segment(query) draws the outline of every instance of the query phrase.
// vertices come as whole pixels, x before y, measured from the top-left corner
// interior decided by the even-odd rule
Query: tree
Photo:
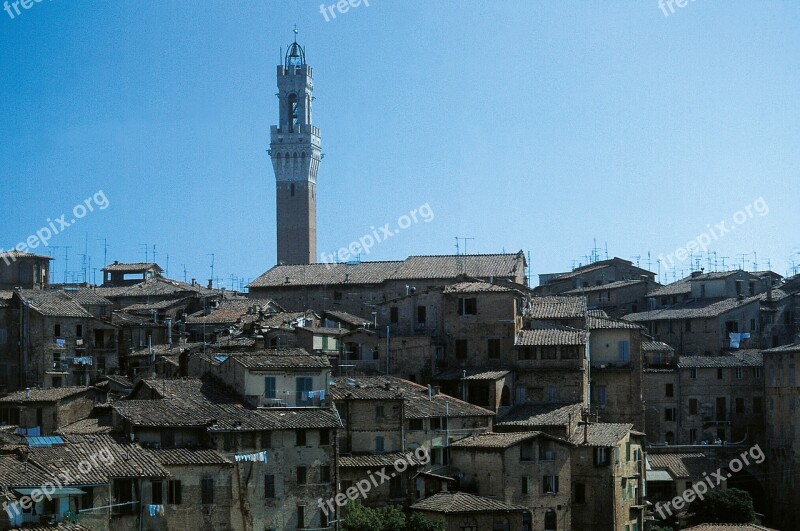
[[[445,531],[444,524],[430,520],[418,513],[413,513],[407,518],[399,507],[386,507],[373,509],[363,506],[359,501],[353,501],[347,505],[341,527],[343,531]]]
[[[707,493],[703,500],[697,500],[691,503],[689,521],[692,525],[698,525],[704,523],[757,523],[757,519],[752,498],[749,493],[740,489],[731,488],[726,490],[713,490]]]

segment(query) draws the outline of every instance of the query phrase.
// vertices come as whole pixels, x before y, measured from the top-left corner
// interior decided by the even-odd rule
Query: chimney
[[[172,318],[166,318],[165,321],[167,337],[167,341],[169,348],[172,348],[173,343],[172,332]]]
[[[209,279],[207,287],[209,288],[207,289],[213,289],[213,279]]]
[[[192,278],[191,282],[191,286],[195,287],[197,285],[196,280],[195,278]]]
[[[691,276],[691,278],[695,278],[700,277],[703,273],[702,269],[697,271],[692,271]]]

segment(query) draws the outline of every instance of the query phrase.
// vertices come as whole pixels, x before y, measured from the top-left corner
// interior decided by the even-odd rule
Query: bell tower
[[[313,70],[306,62],[304,49],[297,42],[297,30],[295,29],[295,40],[288,48],[282,64],[277,66],[277,79],[279,106],[279,125],[271,127],[271,141],[269,153],[272,161],[276,179],[277,219],[277,264],[307,264],[316,262],[316,179],[321,156],[320,131],[312,123]]]

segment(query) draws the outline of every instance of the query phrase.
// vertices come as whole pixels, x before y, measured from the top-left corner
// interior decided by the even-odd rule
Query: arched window
[[[294,128],[298,123],[298,103],[296,94],[293,93],[288,96],[288,106],[289,128],[289,133],[294,132]]]
[[[547,509],[545,513],[544,524],[545,522],[545,531],[557,531],[557,517],[556,512],[552,509]]]
[[[674,444],[675,440],[675,436],[673,432],[672,431],[668,431],[665,435],[666,443],[670,445]]]

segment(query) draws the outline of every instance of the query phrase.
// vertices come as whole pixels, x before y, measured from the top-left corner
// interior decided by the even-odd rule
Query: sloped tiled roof
[[[366,323],[370,323],[372,320],[361,317],[342,311],[327,310],[323,313],[327,317],[355,327],[362,327]]]
[[[540,436],[542,432],[534,431],[529,432],[491,433],[478,434],[467,437],[453,443],[449,446],[459,448],[492,448],[505,449],[527,440]]]
[[[70,387],[48,388],[44,389],[40,388],[30,388],[30,398],[26,398],[26,391],[24,390],[14,392],[9,394],[4,397],[0,398],[0,402],[4,403],[13,402],[52,402],[84,393],[95,389],[91,387],[76,387]]]
[[[21,259],[37,259],[54,260],[53,257],[31,253],[26,252],[22,252],[15,250],[9,250],[0,252],[0,260],[7,261],[15,261]]]
[[[455,293],[472,293],[495,292],[508,292],[513,291],[509,288],[486,282],[471,281],[473,282],[461,282],[446,286],[442,292],[446,294]]]
[[[623,319],[617,319],[595,315],[593,315],[591,311],[587,319],[587,323],[590,330],[611,329],[642,329],[642,326]]]
[[[658,287],[647,293],[646,297],[657,297],[677,295],[682,295],[687,293],[691,293],[691,282],[690,284],[691,277],[688,276],[684,278],[663,286]]]
[[[122,263],[116,262],[106,266],[102,271],[113,272],[139,273],[143,273],[151,270],[162,271],[162,268],[155,263]]]
[[[735,351],[728,354],[717,356],[681,356],[678,362],[678,368],[708,368],[741,367],[763,367],[763,357],[760,350],[750,349]]]
[[[350,456],[340,456],[338,462],[339,467],[358,468],[369,468],[392,467],[397,462],[401,460],[407,462],[411,460],[418,465],[426,464],[415,457],[413,452],[408,453],[396,452],[394,453],[374,454],[370,455]]]
[[[111,417],[110,416],[92,417],[82,419],[60,427],[56,432],[61,435],[76,435],[103,434],[112,433]]]
[[[663,320],[671,320],[715,317],[730,311],[761,300],[761,294],[741,300],[735,298],[692,300],[680,303],[668,308],[659,309],[643,312],[634,313],[624,316],[625,320],[636,322]]]
[[[305,349],[299,348],[288,348],[254,352],[229,354],[228,358],[224,363],[237,363],[248,369],[255,370],[266,370],[286,368],[331,368],[330,360],[325,356],[315,356],[308,353]]]
[[[683,478],[700,477],[704,472],[708,473],[710,465],[708,457],[704,453],[694,452],[656,453],[648,453],[648,461],[653,469],[663,469],[669,471],[672,476],[676,478]]]
[[[795,353],[800,352],[800,342],[797,343],[789,344],[769,349],[763,350],[763,354],[768,354]]]
[[[659,341],[642,341],[642,352],[674,352],[674,348],[667,344],[663,342]]]
[[[445,491],[421,500],[411,506],[411,510],[416,510],[443,513],[447,514],[478,513],[506,512],[529,511],[527,507],[520,505],[507,504],[494,499],[461,492],[455,492]]]
[[[587,315],[587,311],[586,298],[582,296],[543,296],[530,298],[530,306],[526,312],[525,317],[531,319],[569,319],[582,318]]]
[[[510,370],[500,369],[470,368],[464,369],[454,368],[434,376],[434,380],[445,381],[461,380],[476,381],[495,381],[505,377],[510,373]]]
[[[599,285],[584,287],[574,289],[564,292],[565,295],[579,295],[583,293],[586,293],[624,288],[644,283],[644,280],[620,280],[601,285]]]
[[[778,531],[778,530],[755,524],[747,524],[738,523],[734,524],[702,524],[684,529],[684,531]]]
[[[269,308],[281,308],[271,299],[226,299],[222,301],[218,307],[208,315],[198,314],[189,316],[186,320],[187,324],[201,323],[212,324],[232,325],[241,322],[252,322],[260,317],[258,308],[265,312],[271,313]]]
[[[124,287],[120,289],[112,288],[114,292],[107,292],[101,288],[101,294],[106,297],[111,298],[156,297],[163,296],[173,297],[182,293],[189,293],[201,296],[209,296],[218,295],[217,291],[208,289],[204,287],[162,277],[154,277],[133,285]]]
[[[584,427],[580,426],[572,434],[570,440],[575,444],[581,446],[606,447],[616,446],[621,439],[631,432],[633,425],[620,423],[589,423],[587,436],[588,442],[584,444]]]
[[[248,288],[344,284],[377,284],[391,280],[451,279],[463,275],[479,278],[514,276],[525,268],[525,256],[521,251],[515,254],[412,256],[402,261],[370,262],[362,262],[351,264],[332,264],[278,265],[267,271],[249,285]]]
[[[81,288],[76,290],[64,290],[65,293],[78,303],[84,306],[90,305],[99,306],[112,306],[113,303],[99,294],[95,288]]]
[[[393,376],[359,376],[355,377],[340,377],[334,378],[335,386],[331,387],[331,392],[335,392],[339,389],[359,388],[363,389],[374,388],[385,389],[387,381],[391,390],[402,393],[405,400],[405,413],[407,419],[411,419],[450,416],[451,417],[493,417],[494,413],[488,410],[450,396],[442,394],[433,394],[429,400],[427,387]]]
[[[62,291],[40,290],[23,290],[19,292],[22,297],[28,301],[33,309],[45,316],[79,318],[91,318],[92,314],[71,297]]]
[[[27,464],[18,459],[16,455],[0,455],[0,485],[16,487],[36,487],[50,484],[54,477],[44,468],[31,463]]]
[[[169,477],[170,473],[159,464],[148,451],[133,443],[117,439],[109,435],[64,435],[66,445],[47,447],[33,447],[29,449],[31,461],[55,474],[67,470],[79,485],[93,482],[102,483],[108,482],[112,478],[157,477]],[[93,464],[89,471],[85,473],[79,470],[79,466],[85,460]],[[101,449],[113,458],[107,460],[99,459]]]
[[[587,335],[586,331],[563,327],[559,328],[530,330],[521,330],[518,334],[515,341],[515,346],[545,346],[568,345],[585,345],[587,342]]]
[[[580,403],[566,405],[562,404],[537,405],[535,404],[521,404],[514,407],[496,423],[496,426],[519,426],[532,428],[548,426],[566,426],[580,418],[582,407]]]

